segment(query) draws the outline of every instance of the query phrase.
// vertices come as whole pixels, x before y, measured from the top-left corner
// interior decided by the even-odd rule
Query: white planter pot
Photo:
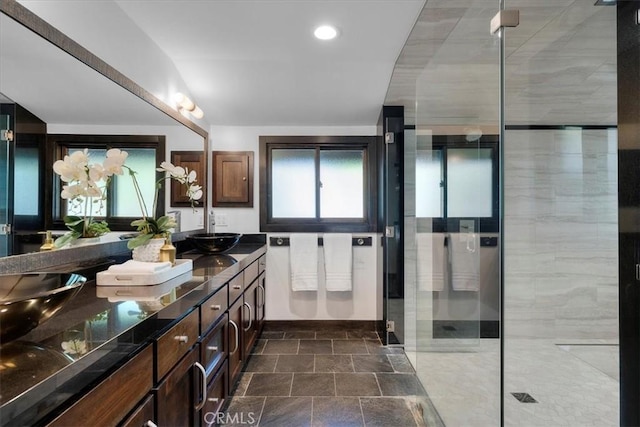
[[[161,237],[152,239],[144,245],[134,248],[132,252],[132,258],[137,261],[146,262],[160,262],[160,248],[164,245],[165,241],[165,237]]]

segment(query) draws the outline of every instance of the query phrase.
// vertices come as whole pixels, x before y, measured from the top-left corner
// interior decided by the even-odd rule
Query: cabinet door
[[[258,328],[257,319],[257,311],[259,291],[258,282],[256,280],[244,294],[244,314],[245,316],[243,324],[244,354],[248,355],[257,337]]]
[[[253,152],[235,152],[213,151],[214,194],[213,207],[253,207]]]
[[[256,313],[256,330],[258,337],[262,330],[264,325],[265,319],[265,310],[266,288],[266,274],[263,270],[258,279],[257,288],[257,294],[256,298],[257,302]]]
[[[154,396],[150,395],[142,402],[136,408],[132,413],[119,427],[146,427],[155,424],[154,409],[155,411]]]
[[[198,426],[200,422],[198,415],[202,402],[203,392],[206,387],[206,375],[196,368],[199,357],[199,345],[196,345],[169,373],[156,390],[157,418],[159,426]]]
[[[229,309],[229,325],[228,329],[229,333],[229,353],[228,357],[229,369],[229,393],[238,377],[241,370],[244,356],[242,340],[243,326],[243,314],[244,308],[243,299],[239,298]]]

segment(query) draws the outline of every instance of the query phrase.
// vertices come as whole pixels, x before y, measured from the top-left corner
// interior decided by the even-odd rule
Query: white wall
[[[353,254],[354,286],[352,292],[333,292],[327,293],[324,289],[323,256],[321,247],[319,255],[320,286],[318,292],[292,292],[289,279],[289,256],[288,247],[268,247],[267,256],[267,285],[266,298],[267,310],[266,315],[268,320],[291,320],[298,319],[315,320],[342,319],[363,320],[376,320],[382,317],[382,287],[378,256],[380,239],[374,235],[361,233],[357,236],[373,236],[374,245],[370,247],[355,247]],[[262,126],[248,127],[226,126],[211,126],[210,131],[210,151],[254,151],[254,206],[250,208],[214,208],[216,219],[216,232],[260,233],[259,216],[259,136],[274,135],[376,135],[376,126],[350,127],[304,127]],[[289,233],[274,233],[273,236],[287,236]]]
[[[318,247],[318,267],[319,287],[318,291],[292,291],[290,282],[289,247],[268,246],[267,255],[266,300],[266,319],[271,320],[298,320],[302,319],[327,320],[377,320],[381,311],[382,289],[377,277],[377,247],[380,243],[380,238],[374,234],[358,233],[353,236],[372,237],[373,245],[366,247],[353,247],[353,288],[351,292],[329,292],[325,290],[324,259],[323,247]],[[289,233],[274,233],[273,236],[287,237]]]
[[[47,124],[47,132],[50,134],[93,134],[116,135],[164,135],[166,139],[166,160],[170,162],[171,156],[171,151],[185,151],[196,150],[200,151],[204,149],[204,142],[203,138],[190,130],[182,126],[136,126],[100,125],[79,125],[57,124]],[[204,215],[202,207],[196,209],[171,207],[169,192],[166,192],[165,205],[165,211],[181,211],[181,231],[200,229],[204,227],[203,223]],[[204,177],[198,177],[198,182],[204,182]]]

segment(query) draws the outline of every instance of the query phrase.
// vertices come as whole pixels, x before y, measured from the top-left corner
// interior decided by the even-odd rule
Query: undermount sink
[[[237,245],[242,235],[235,233],[200,233],[187,236],[187,240],[191,241],[200,252],[211,254],[216,253],[222,253],[229,250]]]
[[[23,273],[0,275],[0,343],[5,343],[24,335],[53,316],[70,300],[79,292],[82,286],[86,281],[85,277],[77,274],[69,273]]]

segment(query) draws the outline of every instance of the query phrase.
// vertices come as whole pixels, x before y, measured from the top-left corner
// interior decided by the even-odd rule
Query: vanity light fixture
[[[338,33],[336,28],[332,26],[328,25],[321,25],[314,30],[314,36],[321,40],[331,40],[336,37]]]
[[[186,96],[179,92],[175,94],[174,99],[177,104],[178,110],[182,112],[186,111],[196,118],[199,119],[203,118],[204,114],[202,110]]]

